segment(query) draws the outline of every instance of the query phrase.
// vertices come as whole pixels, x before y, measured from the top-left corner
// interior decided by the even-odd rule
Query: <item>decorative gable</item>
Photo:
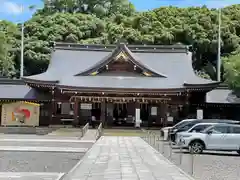
[[[137,74],[142,76],[153,77],[167,77],[165,76],[157,73],[140,63],[130,50],[129,50],[125,44],[119,44],[115,50],[107,57],[92,67],[85,71],[76,75],[86,75],[95,76],[101,73],[112,72],[129,72]]]

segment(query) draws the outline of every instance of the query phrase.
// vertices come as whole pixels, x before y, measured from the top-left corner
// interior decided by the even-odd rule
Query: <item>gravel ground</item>
[[[82,153],[62,153],[40,152],[10,152],[0,151],[0,172],[67,172],[82,158],[84,154]]]
[[[156,143],[154,147],[159,150],[162,154],[189,174],[193,174],[193,177],[197,180],[240,180],[240,157],[237,153],[233,152],[223,152],[207,151],[200,155],[196,155],[192,156],[186,150],[181,151],[180,149],[176,148],[171,149],[168,142],[159,141],[159,143]]]

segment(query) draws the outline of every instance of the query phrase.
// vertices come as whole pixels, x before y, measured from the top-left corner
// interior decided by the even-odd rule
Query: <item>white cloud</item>
[[[21,14],[23,9],[22,10],[22,6],[18,4],[8,0],[0,0],[1,5],[2,4],[0,8],[0,12],[8,14],[18,15]]]

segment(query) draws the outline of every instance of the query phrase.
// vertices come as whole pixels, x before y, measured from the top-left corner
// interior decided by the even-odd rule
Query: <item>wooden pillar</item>
[[[105,125],[106,117],[106,102],[104,99],[103,102],[101,104],[101,115],[100,122],[104,123],[103,124],[103,127]]]
[[[135,102],[135,109],[140,109],[140,103],[139,102]]]
[[[75,99],[74,104],[74,126],[76,126],[80,125],[79,120],[79,100],[77,99]]]
[[[162,123],[163,114],[162,109],[162,104],[160,103],[156,105],[157,109],[156,125],[156,126],[160,126]]]
[[[50,118],[49,121],[49,125],[53,124],[54,120],[55,112],[55,92],[53,87],[52,89],[52,97],[50,110],[49,117]]]
[[[164,103],[162,103],[161,106],[160,110],[161,112],[161,118],[163,127],[165,127],[167,124],[167,118],[168,108],[168,104]]]
[[[189,103],[189,94],[187,93],[185,97],[185,114],[186,112],[185,116],[187,116],[184,118],[188,118],[188,115],[190,111],[188,110],[190,110],[189,107],[190,103],[189,105],[190,101]]]

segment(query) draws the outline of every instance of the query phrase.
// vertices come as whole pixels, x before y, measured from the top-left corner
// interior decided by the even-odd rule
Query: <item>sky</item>
[[[223,7],[234,4],[240,4],[240,0],[130,0],[135,6],[137,10],[142,11],[149,10],[163,6],[169,6],[169,5],[181,7],[196,6],[200,6],[205,5],[210,8],[216,8]],[[43,6],[42,1],[40,0],[0,0],[0,20],[7,20],[18,23],[21,22],[25,21],[31,18],[31,17],[34,12],[32,12],[27,8],[31,5],[36,5],[37,8],[42,8]]]

